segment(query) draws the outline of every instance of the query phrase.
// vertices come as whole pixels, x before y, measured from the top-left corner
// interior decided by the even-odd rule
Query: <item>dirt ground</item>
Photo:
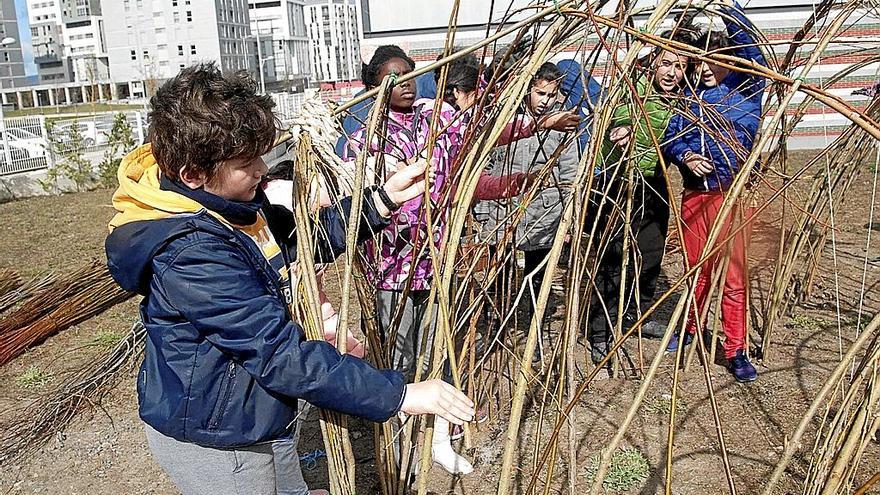
[[[820,281],[811,301],[795,309],[795,317],[775,328],[773,360],[759,365],[760,380],[747,386],[736,384],[719,363],[709,366],[738,493],[759,493],[776,463],[784,444],[839,357],[853,339],[863,271],[868,258],[863,308],[870,316],[880,309],[880,251],[875,240],[867,254],[865,248],[872,185],[867,172],[851,193],[852,199],[839,207],[836,262],[829,254],[823,261]],[[38,493],[53,494],[171,494],[177,492],[149,454],[138,417],[135,389],[135,367],[124,372],[118,385],[97,408],[80,414],[71,425],[29,456],[0,465],[0,494]],[[109,190],[23,200],[0,205],[0,268],[14,268],[26,278],[50,270],[69,270],[92,258],[103,258],[103,241],[112,212]],[[137,317],[137,299],[132,299],[101,315],[56,335],[0,369],[0,410],[5,415],[21,413],[33,398],[102,351],[94,339],[103,332],[126,332]],[[710,406],[700,365],[695,361],[690,371],[682,374],[674,453],[674,494],[727,493]],[[588,488],[587,463],[610,440],[641,382],[621,379],[596,382],[576,407],[579,494]],[[434,467],[430,474],[431,493],[495,494],[505,432],[507,401],[498,403],[502,413],[477,429],[469,455],[475,462],[475,474],[456,480]],[[650,478],[625,494],[651,494],[663,492],[668,417],[656,408],[644,407],[639,411],[622,444],[641,450],[650,464]],[[771,276],[777,236],[775,219],[758,222],[754,243],[761,247],[752,251],[755,311],[763,309],[767,281]],[[358,493],[377,493],[371,425],[355,420],[352,427],[358,469]],[[531,472],[531,449],[541,411],[527,407],[518,462],[521,472]],[[801,493],[800,483],[809,465],[803,454],[795,458],[778,493]],[[646,398],[657,404],[672,386],[672,358],[668,358]],[[306,423],[300,449],[302,454],[323,448],[314,412]],[[880,444],[870,444],[857,480],[862,483],[880,470]],[[49,371],[52,377],[44,388],[24,388],[18,378],[32,366]],[[312,488],[326,487],[326,459],[318,459],[314,468],[304,469]],[[551,493],[559,492],[568,476],[564,462],[559,461],[551,483]],[[674,279],[681,261],[676,254],[666,257],[665,279]],[[648,362],[658,349],[656,341],[645,340],[643,354]],[[518,490],[529,476],[519,476],[515,485]],[[635,356],[638,350],[631,344],[629,352]]]

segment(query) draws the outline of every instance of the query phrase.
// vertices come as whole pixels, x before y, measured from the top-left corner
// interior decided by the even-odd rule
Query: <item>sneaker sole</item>
[[[743,384],[755,382],[757,379],[757,375],[756,377],[744,380],[739,379],[735,377],[734,377],[736,382],[739,383]]]

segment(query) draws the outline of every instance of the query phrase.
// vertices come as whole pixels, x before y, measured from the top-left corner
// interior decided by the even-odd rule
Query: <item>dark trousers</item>
[[[609,343],[612,326],[617,325],[621,282],[624,236],[629,235],[630,251],[624,296],[624,315],[640,313],[648,308],[654,299],[657,283],[661,270],[670,213],[667,188],[662,174],[647,178],[637,177],[633,189],[633,203],[628,226],[624,225],[627,189],[624,183],[618,183],[609,195],[617,198],[617,209],[606,203],[601,209],[594,204],[595,215],[589,216],[600,221],[597,235],[602,235],[602,226],[611,224],[612,232],[606,247],[600,258],[595,276],[595,287],[590,310],[589,339],[591,344]]]

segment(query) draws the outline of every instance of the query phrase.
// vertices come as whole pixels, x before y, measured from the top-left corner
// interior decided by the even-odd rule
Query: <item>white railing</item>
[[[273,99],[275,103],[275,113],[284,125],[294,119],[295,115],[299,113],[305,99],[305,94],[301,93],[274,93],[270,95]]]
[[[46,169],[52,166],[59,157],[54,154],[60,150],[50,150],[46,116],[28,116],[4,119],[7,134],[5,140],[0,134],[0,176],[5,176]],[[82,150],[84,157],[96,164],[102,160],[104,151],[108,147],[110,133],[117,113],[106,113],[84,117],[55,119],[51,121],[53,130],[63,143],[67,140],[70,132],[76,127],[83,139]],[[124,112],[137,144],[145,141],[147,124],[144,112],[140,111]],[[5,145],[9,145],[9,154],[5,152]]]

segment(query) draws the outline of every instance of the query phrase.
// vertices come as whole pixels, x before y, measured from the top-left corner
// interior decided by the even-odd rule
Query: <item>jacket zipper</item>
[[[216,430],[225,413],[232,392],[234,380],[236,375],[234,362],[230,361],[227,367],[226,377],[227,377],[225,389],[222,395],[216,412],[213,419],[209,425],[209,430]]]

